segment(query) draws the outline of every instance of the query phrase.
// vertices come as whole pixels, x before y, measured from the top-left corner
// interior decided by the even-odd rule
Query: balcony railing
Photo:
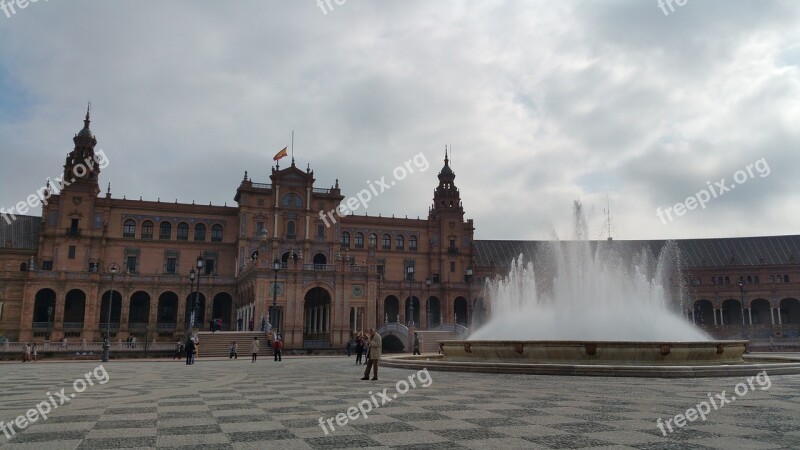
[[[158,323],[156,327],[157,331],[169,331],[174,330],[177,328],[177,324],[173,323]]]
[[[64,322],[63,324],[63,328],[66,329],[83,329],[85,323],[81,322]]]
[[[448,255],[458,255],[459,253],[459,249],[456,247],[448,247],[447,251]]]
[[[69,227],[65,229],[65,235],[67,236],[76,237],[80,237],[81,235],[81,230],[79,229]]]
[[[304,270],[325,271],[331,271],[335,270],[335,265],[329,264],[304,264],[303,267]]]
[[[37,330],[48,330],[53,326],[52,322],[33,322],[33,328]]]

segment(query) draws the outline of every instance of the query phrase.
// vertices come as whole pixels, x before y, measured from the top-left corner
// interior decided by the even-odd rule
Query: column
[[[714,324],[715,326],[718,325],[717,309],[713,309],[714,320]]]
[[[751,325],[753,324],[752,319],[752,309],[750,308],[748,308],[748,324]]]

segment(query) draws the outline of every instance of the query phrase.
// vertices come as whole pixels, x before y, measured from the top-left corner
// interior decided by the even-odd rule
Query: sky
[[[369,201],[366,214],[426,218],[447,145],[467,218],[474,219],[476,239],[545,239],[571,236],[573,201],[580,200],[588,214],[591,238],[605,238],[610,230],[614,239],[665,239],[796,234],[800,228],[800,155],[800,1],[688,0],[681,5],[653,0],[556,1],[340,0],[322,0],[154,1],[42,0],[0,15],[0,207],[10,208],[59,175],[91,100],[91,128],[109,161],[99,177],[103,193],[110,181],[112,197],[230,206],[246,170],[254,182],[269,183],[273,154],[293,141],[296,165],[313,169],[317,187],[330,188],[337,180],[346,198],[383,178],[396,184]]]

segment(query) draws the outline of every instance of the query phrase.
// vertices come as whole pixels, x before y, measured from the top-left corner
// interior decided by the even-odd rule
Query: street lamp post
[[[407,278],[409,282],[409,309],[410,315],[408,323],[409,328],[414,326],[414,317],[413,288],[414,266],[410,265],[407,268]]]
[[[427,288],[426,311],[427,329],[431,330],[431,322],[432,318],[430,301],[431,302],[430,292],[430,288],[432,283],[432,280],[430,276],[428,276],[425,281],[426,288]]]
[[[111,276],[111,286],[109,298],[108,307],[106,329],[106,335],[103,344],[102,362],[108,362],[110,355],[110,333],[111,311],[113,305],[114,289],[114,279],[116,274],[119,270],[119,266],[115,263],[112,263],[109,269]]]
[[[191,311],[189,325],[187,333],[190,337],[192,335],[192,331],[196,324],[198,301],[199,303],[200,278],[202,270],[204,266],[204,261],[202,255],[197,257],[196,264],[196,271],[194,268],[190,271],[189,278],[194,290],[193,303]]]
[[[274,278],[273,287],[273,303],[270,309],[270,323],[273,330],[278,330],[277,311],[277,281],[278,273],[281,268],[281,261],[275,256],[273,263]]]

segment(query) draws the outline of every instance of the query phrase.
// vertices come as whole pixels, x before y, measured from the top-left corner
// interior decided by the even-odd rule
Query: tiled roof
[[[16,220],[9,223],[0,215],[0,248],[7,248],[31,250],[36,250],[38,247],[41,224],[41,217],[35,216],[16,216]]]
[[[626,254],[638,253],[645,247],[654,255],[658,255],[667,242],[673,242],[679,249],[681,256],[681,267],[707,267],[773,265],[799,264],[800,260],[800,235],[782,236],[751,237],[735,238],[685,239],[672,241],[660,240],[642,240],[612,241],[611,244]],[[475,240],[474,244],[475,264],[479,267],[508,267],[513,259],[521,254],[528,260],[532,259],[537,250],[551,243],[550,241]],[[599,242],[604,243],[608,241],[591,241],[593,249]]]

